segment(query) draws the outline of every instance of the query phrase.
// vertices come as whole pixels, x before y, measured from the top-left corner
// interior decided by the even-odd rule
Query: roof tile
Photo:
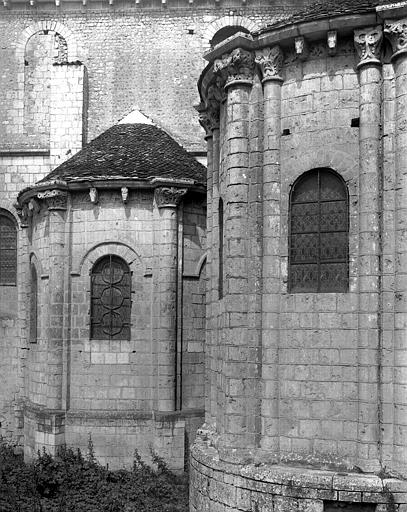
[[[201,184],[206,184],[206,169],[173,139],[165,132],[156,126],[145,124],[119,124],[112,127],[97,137],[71,158],[56,168],[38,183],[59,179],[70,182],[87,180],[91,181],[96,180],[123,179],[127,178],[144,180],[154,177],[174,179],[192,179]]]

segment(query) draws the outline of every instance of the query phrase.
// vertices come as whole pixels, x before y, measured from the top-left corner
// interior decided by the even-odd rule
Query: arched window
[[[219,299],[223,298],[223,278],[224,280],[223,271],[224,249],[224,216],[223,205],[223,201],[220,197],[218,207],[219,234],[219,265],[218,288],[218,295]]]
[[[90,338],[102,340],[108,339],[125,340],[130,340],[131,292],[131,273],[126,262],[117,256],[111,255],[102,258],[95,263],[91,272],[91,315]]]
[[[298,179],[292,188],[290,198],[289,266],[288,285],[289,292],[345,292],[348,288],[348,191],[343,179],[330,169],[316,169],[306,173]]]
[[[35,265],[31,262],[30,273],[30,315],[29,336],[29,340],[32,344],[37,342],[38,311],[38,280],[37,273]]]
[[[0,210],[0,285],[8,285],[15,286],[17,281],[17,231],[16,224],[11,214],[10,214],[5,210]]]

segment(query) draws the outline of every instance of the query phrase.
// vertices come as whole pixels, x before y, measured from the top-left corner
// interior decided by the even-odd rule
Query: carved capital
[[[394,22],[386,22],[384,28],[384,32],[387,38],[390,42],[392,47],[393,53],[392,59],[402,54],[407,52],[407,19]]]
[[[21,227],[24,228],[28,227],[29,221],[29,217],[28,206],[25,204],[21,206],[17,203],[14,206],[16,210],[17,214],[19,218]]]
[[[218,117],[218,121],[217,126],[214,126],[214,124],[211,116],[209,112],[210,111],[204,110],[199,113],[199,122],[204,129],[206,134],[206,138],[210,137],[212,136],[212,132],[214,128],[219,126],[219,115]]]
[[[45,201],[49,210],[67,210],[67,192],[56,189],[52,190],[47,190],[42,192],[38,192],[37,198]]]
[[[158,208],[162,208],[167,207],[176,208],[180,203],[183,197],[187,193],[187,189],[182,189],[174,187],[159,187],[155,189],[155,200]]]
[[[222,79],[226,78],[225,88],[236,82],[251,84],[253,80],[254,66],[254,57],[253,53],[239,48],[237,48],[230,53],[224,56],[220,59],[215,60],[214,65],[214,73]]]
[[[358,29],[354,31],[354,44],[360,60],[357,67],[360,67],[366,64],[381,64],[380,56],[383,37],[383,34],[381,26],[376,26],[374,27],[369,27],[362,29]]]
[[[282,81],[281,73],[284,59],[282,51],[279,45],[275,45],[277,46],[263,48],[263,49],[256,51],[255,57],[255,61],[260,68],[264,82],[268,80],[278,80]]]

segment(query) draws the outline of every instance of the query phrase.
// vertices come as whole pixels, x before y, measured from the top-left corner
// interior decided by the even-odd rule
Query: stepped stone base
[[[339,509],[343,512],[404,512],[407,508],[407,481],[392,478],[384,478],[371,474],[350,473],[266,464],[232,464],[221,461],[217,449],[209,446],[201,439],[197,438],[192,450],[191,457],[190,512],[324,512],[332,512]]]

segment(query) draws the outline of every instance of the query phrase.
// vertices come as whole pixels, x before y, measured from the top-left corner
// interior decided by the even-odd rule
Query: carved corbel
[[[381,64],[380,56],[383,34],[381,26],[375,26],[362,29],[358,29],[354,31],[354,44],[360,60],[357,66],[358,68],[366,64]]]
[[[308,57],[309,53],[309,48],[306,40],[303,36],[299,36],[295,38],[295,53],[297,57],[301,60],[305,60]]]
[[[215,60],[214,65],[214,73],[222,79],[226,76],[225,88],[236,82],[252,84],[254,71],[254,56],[252,52],[238,48],[237,48],[229,54],[224,56],[220,59]]]
[[[277,44],[276,46],[263,48],[263,49],[256,51],[255,57],[255,61],[260,68],[263,77],[262,81],[273,80],[282,81],[281,73],[284,59],[282,50]]]
[[[332,30],[327,32],[327,41],[328,51],[329,55],[335,55],[337,52],[337,32],[336,30]]]
[[[183,197],[187,193],[187,189],[183,189],[174,187],[159,187],[155,189],[155,201],[158,208],[166,208],[164,207],[176,208],[180,203]]]
[[[126,204],[128,202],[129,192],[128,188],[126,187],[121,187],[121,195],[123,203]]]
[[[51,190],[47,190],[42,192],[38,192],[37,197],[40,200],[44,200],[49,210],[66,210],[67,206],[67,193],[68,192],[56,189]]]
[[[389,41],[392,47],[393,52],[392,59],[393,59],[402,54],[407,52],[407,20],[401,20],[394,22],[386,22],[384,28],[384,33]]]
[[[99,200],[98,193],[97,189],[95,187],[91,187],[89,190],[89,194],[90,200],[92,204],[97,204]]]

